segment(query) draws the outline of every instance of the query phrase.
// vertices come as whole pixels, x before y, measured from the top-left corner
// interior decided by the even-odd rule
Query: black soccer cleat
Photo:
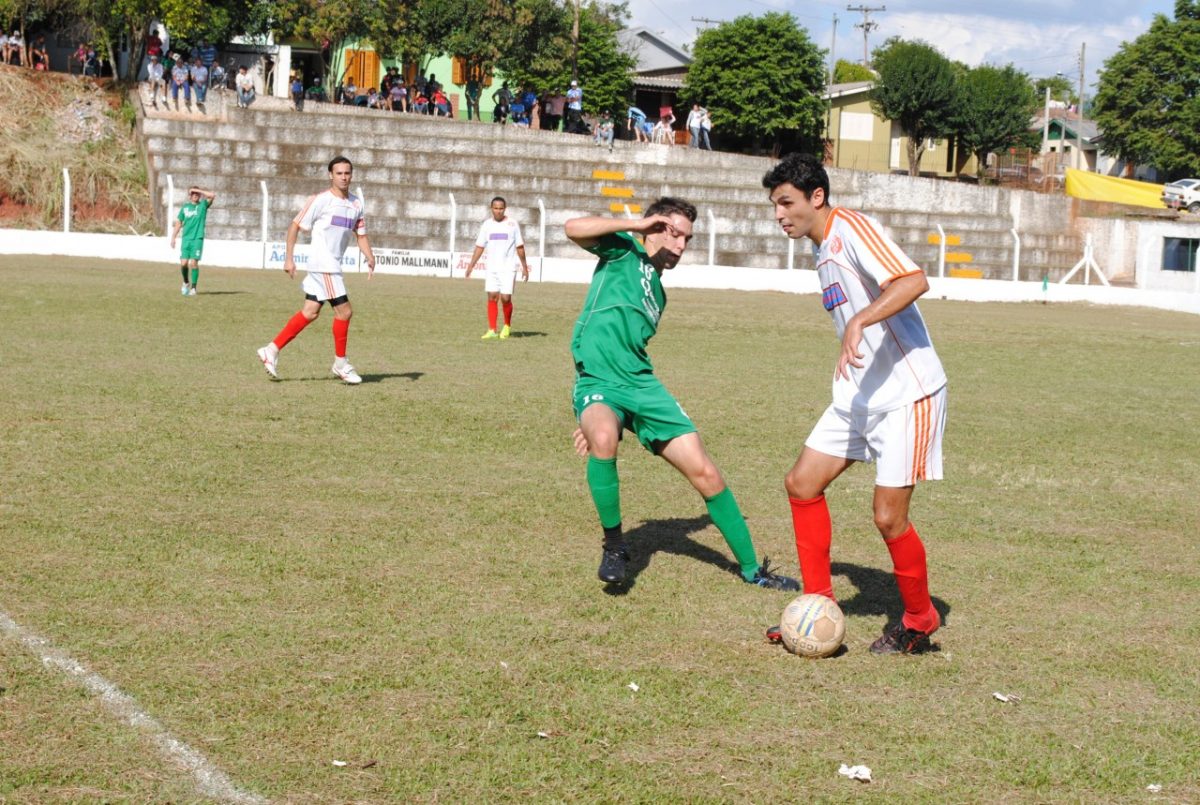
[[[777,624],[767,629],[765,635],[768,642],[776,644],[782,643],[782,639],[781,626]]]
[[[752,579],[747,580],[747,582],[767,589],[786,591],[800,591],[800,584],[796,579],[775,573],[769,566],[769,559],[764,556],[762,563]]]
[[[602,558],[598,571],[598,578],[607,584],[619,584],[625,581],[627,566],[630,557],[627,546],[622,543],[614,547],[604,547],[602,554]]]
[[[885,627],[883,634],[872,643],[869,650],[875,654],[921,654],[936,650],[936,646],[931,642],[930,635],[924,632],[906,627],[901,623],[897,623],[889,627]]]

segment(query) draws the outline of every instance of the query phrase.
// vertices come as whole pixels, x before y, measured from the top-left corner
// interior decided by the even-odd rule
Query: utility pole
[[[855,6],[847,5],[847,11],[858,12],[862,13],[863,17],[863,23],[856,23],[854,27],[863,29],[863,65],[869,67],[870,63],[869,58],[868,38],[870,31],[879,27],[878,24],[870,20],[869,15],[873,12],[882,12],[886,11],[886,6],[874,7],[868,7],[863,5]]]
[[[837,27],[839,19],[835,12],[832,21],[832,32],[829,62],[828,89],[828,93],[830,96],[828,100],[826,127],[826,139],[831,138],[832,100],[832,86],[834,82],[836,59],[835,51],[836,49],[836,37]]]
[[[1087,165],[1083,148],[1083,136],[1082,131],[1084,103],[1085,63],[1086,42],[1081,45],[1079,61],[1080,74],[1079,75],[1079,103],[1077,129],[1077,146],[1079,161],[1079,168],[1082,170],[1087,170]]]
[[[694,17],[690,17],[691,21],[703,23],[706,25],[722,24],[726,21],[717,19],[712,19],[704,17]]]
[[[572,64],[572,80],[578,80],[578,63],[579,41],[580,17],[580,0],[574,0],[574,12],[572,34],[573,49]]]

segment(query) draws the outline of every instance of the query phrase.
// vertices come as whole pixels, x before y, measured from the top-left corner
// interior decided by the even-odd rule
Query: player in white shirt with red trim
[[[831,315],[842,345],[833,377],[833,402],[818,421],[784,483],[790,499],[804,591],[833,597],[830,565],[831,521],[824,495],[827,486],[856,461],[875,461],[874,521],[890,551],[905,612],[899,623],[888,626],[871,647],[873,653],[920,653],[931,649],[930,636],[942,623],[929,594],[925,548],[907,515],[915,482],[942,478],[942,439],[946,418],[946,376],[915,301],[929,289],[924,272],[890,240],[876,221],[855,211],[829,205],[829,178],[819,159],[794,153],[777,164],[764,178],[776,219],[790,238],[809,237],[814,244],[823,305]]]
[[[368,266],[368,280],[373,277],[375,259],[368,241],[361,200],[349,192],[353,168],[349,159],[339,155],[328,164],[331,188],[310,198],[290,225],[287,234],[284,270],[293,279],[296,272],[294,251],[300,230],[311,232],[311,248],[308,255],[307,274],[301,285],[306,298],[301,310],[292,317],[272,342],[256,351],[268,374],[276,379],[278,352],[318,316],[324,303],[328,302],[333,310],[333,333],[335,358],[331,372],[348,385],[360,384],[362,379],[346,358],[346,348],[352,309],[346,292],[341,260],[354,238]]]
[[[486,280],[488,331],[482,336],[482,340],[506,339],[510,336],[513,307],[512,294],[514,289],[518,257],[524,281],[528,280],[529,272],[522,235],[518,223],[513,219],[506,216],[506,200],[498,195],[490,203],[491,217],[482,223],[465,276],[469,278],[481,256],[486,253]],[[502,304],[505,324],[497,334],[498,308]]]

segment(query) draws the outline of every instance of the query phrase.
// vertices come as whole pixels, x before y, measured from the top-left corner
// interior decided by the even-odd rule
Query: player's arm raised
[[[668,216],[656,215],[638,219],[626,219],[591,216],[572,219],[565,223],[566,236],[581,247],[588,248],[597,244],[604,236],[626,231],[644,234],[660,230],[671,225]]]
[[[865,328],[882,321],[908,307],[930,288],[925,274],[920,271],[893,279],[875,300],[852,317],[846,324],[835,375],[849,379],[849,366],[862,368],[862,355],[858,350]]]

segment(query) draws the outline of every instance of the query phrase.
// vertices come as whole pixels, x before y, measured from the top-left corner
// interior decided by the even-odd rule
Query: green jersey
[[[177,219],[182,223],[181,238],[182,242],[188,242],[203,241],[205,232],[207,212],[210,204],[208,200],[203,198],[197,203],[186,202],[181,207]]]
[[[650,260],[643,246],[629,233],[617,233],[604,237],[588,250],[600,258],[594,273],[583,309],[575,325],[571,346],[578,376],[595,378],[633,387],[646,387],[658,384],[645,347],[656,332],[658,322],[666,305],[666,296],[659,273]]]

